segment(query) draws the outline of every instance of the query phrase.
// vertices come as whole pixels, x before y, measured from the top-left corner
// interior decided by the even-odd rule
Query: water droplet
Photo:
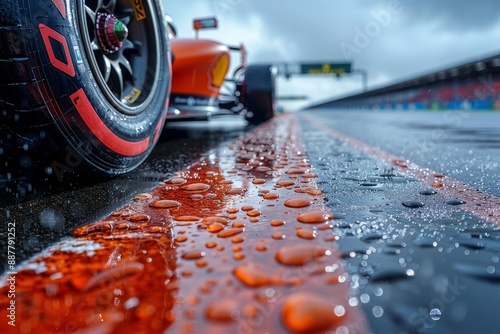
[[[129,224],[122,222],[123,223],[116,224],[115,227],[117,229],[127,229],[129,228]]]
[[[456,199],[451,199],[446,201],[446,204],[454,206],[466,204],[466,202],[462,200]]]
[[[269,200],[275,200],[279,198],[279,195],[276,193],[270,193],[272,192],[265,194],[263,197],[264,199]]]
[[[232,300],[226,299],[228,300],[224,300],[211,303],[207,308],[205,314],[208,319],[214,321],[222,322],[226,322],[233,321],[233,312],[238,309],[238,303],[236,300]]]
[[[218,237],[223,238],[225,238],[233,236],[238,234],[244,232],[244,229],[242,228],[231,228],[222,231],[218,233]]]
[[[208,265],[208,261],[203,259],[196,261],[196,266],[201,268],[204,267]]]
[[[282,180],[283,181],[278,181],[276,184],[277,186],[282,187],[289,187],[295,185],[295,182],[294,181]]]
[[[476,278],[481,279],[495,283],[500,282],[500,270],[496,270],[495,266],[486,266],[481,264],[463,263],[458,263],[454,264],[455,271],[456,270],[464,274],[469,275]]]
[[[323,195],[323,191],[319,189],[313,188],[307,188],[306,191],[306,193],[312,196],[319,196]]]
[[[214,223],[210,225],[209,225],[207,229],[208,232],[215,233],[219,232],[224,229],[225,226],[222,224],[218,223]]]
[[[277,220],[272,220],[270,223],[270,225],[275,227],[282,226],[286,224],[287,223],[283,220],[275,219]]]
[[[365,242],[369,242],[382,239],[384,238],[384,235],[380,234],[377,232],[371,232],[361,237],[361,240]]]
[[[150,228],[149,231],[151,233],[159,233],[163,231],[164,230],[160,227],[158,226],[154,226]]]
[[[310,199],[306,198],[290,198],[292,199],[287,199],[284,203],[285,206],[293,208],[300,208],[310,206],[312,203]]]
[[[231,239],[232,243],[241,243],[245,241],[245,238],[243,237],[235,237]]]
[[[189,196],[190,199],[194,201],[196,201],[200,200],[204,198],[204,196],[200,194],[193,194]]]
[[[233,256],[234,259],[238,261],[243,259],[245,258],[245,254],[240,252],[241,253],[235,253]]]
[[[80,227],[72,231],[72,235],[75,236],[83,236],[87,235],[91,233],[95,233],[99,232],[108,231],[112,230],[114,226],[114,222],[108,221],[100,221],[102,222],[98,222]]]
[[[306,239],[314,239],[316,236],[317,235],[316,232],[308,229],[299,229],[298,231],[297,229],[296,235],[301,238]]]
[[[439,309],[435,308],[431,310],[429,314],[430,314],[431,319],[435,321],[440,320],[441,316],[441,311]]]
[[[178,242],[184,242],[188,240],[188,237],[181,235],[182,236],[178,236],[175,240]]]
[[[201,192],[206,191],[210,189],[210,185],[202,183],[195,183],[181,187],[182,190],[193,192]]]
[[[407,160],[399,159],[395,159],[392,161],[394,165],[399,167],[402,168],[407,168],[408,166],[408,162]]]
[[[233,188],[225,193],[228,195],[239,195],[243,194],[246,190],[243,188]]]
[[[265,251],[269,248],[265,245],[261,244],[257,244],[255,247],[256,250],[259,251]]]
[[[292,266],[300,266],[305,264],[313,260],[325,256],[331,252],[324,248],[317,245],[309,244],[294,244],[281,247],[278,251],[276,255],[276,260],[282,264]]]
[[[286,174],[292,175],[305,174],[307,171],[307,169],[301,168],[291,168],[286,171]]]
[[[325,211],[311,211],[309,212],[303,213],[298,215],[297,220],[300,222],[310,224],[323,223],[328,221],[329,220],[333,219],[333,214],[329,212]]]
[[[213,242],[207,242],[205,245],[206,247],[210,249],[213,248],[217,247],[217,243]]]
[[[131,297],[133,298],[129,298],[124,304],[124,308],[128,310],[129,309],[137,307],[139,304],[139,299],[136,297]]]
[[[148,221],[152,218],[149,215],[145,214],[134,214],[129,217],[129,220],[133,222],[146,221]]]
[[[111,268],[103,271],[94,276],[88,280],[81,290],[84,292],[89,291],[101,285],[106,284],[110,282],[117,281],[137,274],[144,271],[144,264],[137,262],[129,262]]]
[[[206,254],[206,252],[205,251],[195,250],[194,251],[190,251],[183,254],[182,257],[183,259],[190,260],[196,260],[201,258],[205,256]]]
[[[228,225],[229,221],[225,218],[223,217],[219,217],[215,216],[213,217],[206,217],[202,220],[202,224],[207,225],[211,225],[215,223],[217,223],[221,224],[225,226]]]
[[[283,308],[282,316],[285,326],[291,331],[300,333],[319,332],[324,332],[339,322],[341,317],[336,314],[335,310],[338,305],[334,307],[327,300],[320,296],[306,293],[298,292],[286,298]]]
[[[428,190],[424,190],[419,193],[422,195],[428,196],[432,195],[437,194],[437,191],[436,191],[432,189],[426,189]]]
[[[156,208],[173,208],[180,207],[181,205],[181,203],[177,201],[173,200],[160,200],[150,204],[151,207]]]
[[[333,229],[333,226],[329,224],[323,224],[321,225],[320,225],[316,228],[321,231],[329,230]]]
[[[261,211],[257,210],[251,210],[253,211],[248,211],[247,214],[249,217],[257,217],[261,215]]]
[[[374,308],[373,306],[372,312],[374,316],[374,317],[378,318],[382,317],[384,313],[384,309],[380,306],[375,306]]]
[[[266,172],[271,170],[271,168],[266,166],[260,166],[256,168],[257,171],[262,172]]]
[[[424,206],[424,203],[423,203],[419,201],[413,200],[409,200],[411,201],[406,201],[401,204],[404,206],[410,208],[420,208]]]
[[[239,209],[234,207],[233,208],[229,208],[225,211],[230,214],[234,214],[240,211],[239,210]]]
[[[405,279],[410,278],[408,277],[413,277],[415,273],[412,269],[408,269],[397,266],[392,267],[384,267],[378,268],[371,274],[369,278],[371,282],[391,282],[396,280]]]
[[[178,177],[174,177],[166,181],[166,183],[170,184],[181,185],[187,183],[187,180],[183,178]]]
[[[143,193],[139,194],[134,197],[134,201],[144,201],[152,199],[152,195],[147,193]]]
[[[277,240],[281,240],[287,238],[285,237],[287,236],[282,233],[274,233],[271,235],[272,239]]]
[[[265,183],[267,181],[264,179],[254,179],[252,182],[253,184],[260,185]]]

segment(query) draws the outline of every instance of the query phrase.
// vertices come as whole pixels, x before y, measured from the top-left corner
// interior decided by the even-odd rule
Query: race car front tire
[[[246,109],[245,118],[249,123],[254,125],[262,123],[271,119],[274,117],[277,106],[276,99],[276,81],[277,71],[275,67],[271,65],[249,65],[246,69],[243,84],[244,97],[243,98],[244,105]]]
[[[131,171],[143,162],[154,148],[163,128],[166,112],[165,106],[170,92],[170,47],[160,0],[127,1],[79,0],[0,0],[0,126],[0,172],[11,176],[42,171],[46,175],[54,175],[61,181],[66,174],[88,174],[107,177]]]

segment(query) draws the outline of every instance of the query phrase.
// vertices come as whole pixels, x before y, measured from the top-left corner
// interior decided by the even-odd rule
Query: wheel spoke
[[[128,73],[132,78],[133,76],[133,70],[130,63],[128,59],[122,55],[118,58],[118,62]]]
[[[111,64],[114,71],[114,74],[116,74],[116,80],[118,85],[118,89],[116,93],[118,93],[118,98],[121,99],[123,94],[124,88],[124,79],[123,75],[119,62],[115,61],[114,60]]]
[[[109,80],[111,76],[112,67],[112,63],[111,62],[107,57],[103,57],[104,61],[104,67],[102,75],[103,75],[104,79],[105,82],[109,84]]]
[[[129,25],[132,19],[132,17],[134,13],[132,9],[128,9],[124,11],[123,12],[123,13],[119,18],[122,23],[126,25]]]
[[[105,8],[105,9],[112,13],[115,13],[116,4],[116,0],[109,0],[108,4],[105,6],[102,7]],[[103,1],[101,0],[100,1],[102,6]]]
[[[96,14],[94,10],[87,6],[85,6],[85,11],[87,15],[88,15],[91,20],[93,24],[95,24],[95,20]]]
[[[89,65],[95,76],[96,81],[109,101],[122,112],[126,114],[134,114],[143,111],[141,104],[147,105],[148,94],[155,89],[149,86],[145,86],[156,72],[147,70],[159,62],[155,61],[160,55],[155,45],[159,28],[156,20],[145,20],[139,22],[135,20],[134,11],[131,3],[123,0],[80,0],[78,7],[81,20],[83,37],[85,49],[89,58]],[[141,99],[133,102],[126,100],[125,96],[132,86],[142,91]],[[148,6],[152,5],[148,1]]]

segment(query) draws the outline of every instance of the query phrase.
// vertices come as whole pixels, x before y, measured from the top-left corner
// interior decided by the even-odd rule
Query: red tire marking
[[[301,115],[301,117],[315,127],[330,135],[371,156],[392,165],[400,170],[404,171],[410,176],[418,178],[424,182],[430,187],[439,187],[439,192],[450,199],[457,198],[467,202],[459,207],[470,213],[485,221],[500,226],[500,210],[497,209],[500,204],[500,198],[496,196],[486,193],[482,190],[476,189],[464,183],[413,163],[380,149],[337,131],[331,129],[305,115]]]
[[[87,96],[81,87],[77,92],[73,93],[70,97],[76,109],[88,127],[92,132],[106,147],[119,154],[126,156],[134,156],[143,153],[148,149],[150,141],[149,137],[140,141],[136,142],[127,141],[119,137],[108,128],[102,121],[89,101]]]
[[[52,1],[62,16],[64,20],[65,18],[66,20],[66,7],[64,1],[65,0],[52,0]]]
[[[72,61],[67,42],[64,36],[59,33],[51,28],[43,24],[39,24],[39,29],[42,36],[45,47],[51,63],[54,67],[71,77],[75,77],[75,70]],[[55,55],[50,41],[51,38],[55,40],[60,43],[63,47],[67,61],[67,64],[58,59]]]

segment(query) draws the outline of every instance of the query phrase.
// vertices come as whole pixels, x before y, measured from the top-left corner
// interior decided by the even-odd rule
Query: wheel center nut
[[[105,54],[111,54],[118,51],[123,45],[123,41],[127,38],[128,34],[128,30],[126,26],[112,14],[104,11],[98,11],[95,25],[97,38],[101,48]]]

